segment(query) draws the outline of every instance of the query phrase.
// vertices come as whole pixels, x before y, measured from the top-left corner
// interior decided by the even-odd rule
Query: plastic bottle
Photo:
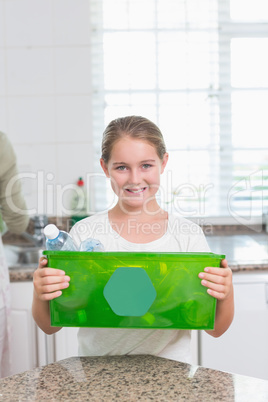
[[[46,237],[46,246],[47,250],[51,250],[72,251],[77,251],[77,248],[74,243],[71,236],[68,233],[64,231],[60,231],[54,224],[48,224],[44,229],[44,233]]]
[[[81,243],[79,251],[98,252],[102,252],[104,251],[104,247],[102,243],[99,240],[91,238],[87,238],[82,242]]]

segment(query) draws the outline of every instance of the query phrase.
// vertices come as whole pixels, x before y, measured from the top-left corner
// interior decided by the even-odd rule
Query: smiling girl
[[[110,179],[112,188],[118,199],[116,205],[108,211],[102,212],[78,222],[71,230],[71,234],[78,247],[82,241],[90,237],[96,238],[102,242],[106,251],[177,252],[206,252],[210,251],[201,228],[192,222],[180,217],[169,214],[158,205],[156,195],[160,185],[160,177],[164,170],[168,161],[168,156],[162,134],[158,127],[146,118],[135,116],[129,116],[114,120],[108,125],[103,135],[101,165],[106,176]],[[105,328],[80,328],[78,333],[79,347],[79,355],[87,356],[137,354],[150,354],[186,362],[190,362],[190,348],[191,330]],[[202,284],[210,295],[218,299],[214,330],[206,331],[211,335],[217,337],[224,333],[232,322],[234,309],[233,298],[232,273],[225,259],[221,261],[221,268],[206,267],[199,275]],[[42,258],[34,275],[33,315],[38,325],[47,333],[54,333],[61,328],[50,327],[49,301],[62,294],[62,290],[69,286],[70,278],[61,270],[46,267],[47,260]]]

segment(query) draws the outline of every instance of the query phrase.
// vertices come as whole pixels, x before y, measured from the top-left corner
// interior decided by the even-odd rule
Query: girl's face
[[[107,177],[111,178],[111,185],[115,193],[119,198],[120,205],[128,211],[142,208],[147,206],[148,210],[156,205],[155,196],[160,184],[160,174],[164,171],[168,158],[168,153],[165,154],[163,160],[160,159],[153,145],[144,141],[126,136],[115,143],[112,150],[109,162],[108,161],[107,166],[101,158],[101,165]]]

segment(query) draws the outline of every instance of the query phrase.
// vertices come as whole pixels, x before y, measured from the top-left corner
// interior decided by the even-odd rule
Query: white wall
[[[84,176],[93,169],[93,149],[91,137],[91,102],[89,4],[88,0],[0,0],[0,130],[6,133],[13,143],[17,156],[20,170],[26,177],[23,181],[23,188],[30,214],[46,212],[50,215],[61,213],[56,207],[56,185],[66,188],[67,184],[75,182],[80,175]],[[65,192],[66,201],[71,193]]]

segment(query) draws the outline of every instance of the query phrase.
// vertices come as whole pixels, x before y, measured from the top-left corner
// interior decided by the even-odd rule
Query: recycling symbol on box
[[[114,272],[105,286],[103,291],[104,297],[115,314],[119,316],[143,316],[149,309],[155,300],[157,293],[147,273],[143,268],[137,267],[119,267]]]

